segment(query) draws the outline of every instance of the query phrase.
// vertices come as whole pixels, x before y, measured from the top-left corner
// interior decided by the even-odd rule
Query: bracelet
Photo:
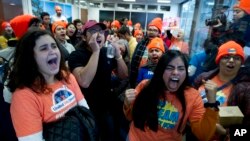
[[[120,57],[114,59],[118,60],[121,60],[122,59],[122,55],[120,55]]]
[[[206,108],[210,107],[208,108],[216,108],[214,109],[219,110],[218,105],[219,107],[220,103],[221,102],[217,101],[214,103],[204,103],[204,107]]]

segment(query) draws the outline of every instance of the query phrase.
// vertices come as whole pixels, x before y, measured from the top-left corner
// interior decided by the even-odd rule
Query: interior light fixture
[[[135,2],[137,0],[124,0],[122,1],[129,2]]]
[[[9,5],[13,6],[17,5],[15,3],[10,3]]]
[[[168,0],[157,0],[158,3],[170,3],[172,1]]]
[[[207,5],[212,6],[214,5],[214,2],[207,2]]]

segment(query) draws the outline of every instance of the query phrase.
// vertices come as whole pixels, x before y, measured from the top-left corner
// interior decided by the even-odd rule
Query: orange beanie
[[[31,15],[19,15],[21,16],[17,16],[13,18],[10,22],[10,24],[17,38],[19,39],[26,33],[28,29],[28,25],[31,19],[35,17]]]
[[[119,30],[121,26],[119,21],[118,20],[114,20],[111,24],[111,26],[114,26],[118,28]]]
[[[241,58],[243,62],[244,60],[244,52],[242,46],[237,43],[233,41],[229,41],[223,44],[219,47],[217,56],[216,57],[216,64],[219,64],[220,59],[225,55],[239,55]]]
[[[162,24],[162,19],[158,17],[159,18],[154,18],[149,24],[148,26],[154,26],[158,28],[160,32],[162,31],[162,27],[163,23]]]
[[[63,26],[65,29],[67,25],[68,24],[62,21],[57,21],[53,23],[52,26],[52,32],[55,33],[55,30],[57,26]]]
[[[250,14],[250,0],[240,0],[239,3],[238,7],[243,10],[248,14]]]
[[[3,22],[2,22],[1,26],[2,30],[5,30],[6,27],[9,23],[5,21]]]
[[[132,26],[133,25],[131,20],[130,19],[127,23],[128,26]]]
[[[165,50],[163,40],[160,38],[156,37],[154,38],[153,38],[147,46],[148,50],[153,49],[151,48],[156,48],[160,49],[164,54],[165,52]]]
[[[142,34],[143,36],[143,34],[142,30],[138,30],[138,29],[134,31],[134,37],[138,35],[138,34]]]

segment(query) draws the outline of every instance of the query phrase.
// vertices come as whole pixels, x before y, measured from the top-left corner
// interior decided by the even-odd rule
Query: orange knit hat
[[[219,64],[220,59],[225,55],[239,55],[241,58],[243,62],[244,60],[244,52],[242,46],[237,43],[233,41],[229,41],[223,44],[219,47],[217,56],[216,57],[216,64]]]
[[[118,28],[119,30],[121,26],[119,21],[118,20],[114,20],[111,24],[111,27],[114,26]]]
[[[17,38],[19,39],[26,33],[28,29],[28,25],[30,21],[34,16],[30,15],[21,15],[14,17],[10,22],[10,24]]]
[[[6,27],[9,23],[5,21],[3,22],[2,22],[1,26],[2,30],[5,30]]]
[[[151,48],[156,48],[160,49],[164,54],[165,52],[165,50],[163,40],[160,38],[156,37],[154,38],[153,38],[147,46],[148,50],[153,49]]]
[[[148,26],[154,26],[158,28],[160,32],[162,31],[162,27],[163,23],[161,18],[157,17],[158,18],[155,18],[150,22]]]
[[[55,33],[55,30],[57,26],[63,26],[65,29],[67,25],[68,24],[62,21],[57,21],[53,23],[52,26],[52,32]]]
[[[127,23],[128,26],[132,26],[133,25],[131,20],[130,19]]]
[[[238,7],[243,10],[248,14],[250,14],[250,0],[240,0],[239,3]]]
[[[138,34],[142,34],[143,36],[143,34],[142,30],[138,30],[138,29],[134,31],[134,36],[135,38]]]

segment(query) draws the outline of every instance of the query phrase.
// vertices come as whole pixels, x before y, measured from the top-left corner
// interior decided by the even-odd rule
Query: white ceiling
[[[136,0],[136,2],[125,2],[122,0],[87,0],[85,1],[92,2],[105,2],[120,3],[136,3],[151,4],[156,4],[157,2],[157,0]],[[189,0],[171,0],[171,3],[169,4],[179,4],[183,2],[187,1]],[[163,5],[165,4],[162,3],[158,3]]]

